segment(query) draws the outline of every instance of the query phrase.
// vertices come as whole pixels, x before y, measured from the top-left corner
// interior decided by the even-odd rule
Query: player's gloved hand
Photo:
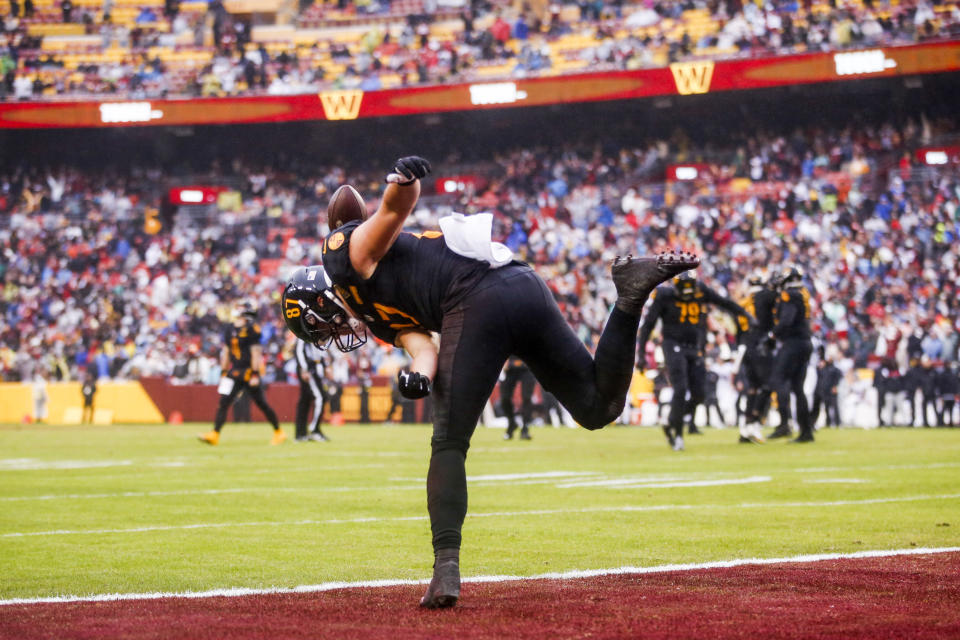
[[[423,398],[431,393],[431,381],[428,377],[419,373],[405,370],[398,371],[398,387],[400,392],[405,398],[412,399]]]
[[[425,159],[418,156],[408,156],[399,159],[395,162],[390,172],[384,180],[388,183],[395,183],[399,185],[408,185],[424,177],[432,171],[430,163]]]

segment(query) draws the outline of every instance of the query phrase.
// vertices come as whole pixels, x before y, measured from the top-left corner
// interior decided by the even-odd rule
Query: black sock
[[[603,330],[597,346],[594,361],[597,389],[599,396],[610,402],[621,402],[621,407],[631,383],[636,357],[637,332],[639,328],[639,317],[628,313],[614,307]]]
[[[427,479],[428,508],[433,536],[433,546],[435,550],[459,548],[461,544],[461,532],[467,509],[467,490],[465,470],[465,454],[458,449],[445,449],[432,453]]]

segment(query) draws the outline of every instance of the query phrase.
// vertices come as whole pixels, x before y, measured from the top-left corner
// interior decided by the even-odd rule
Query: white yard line
[[[94,468],[127,467],[135,464],[130,460],[107,461],[87,460],[62,460],[46,461],[28,458],[6,459],[0,460],[0,471],[67,470],[89,469]]]
[[[49,494],[34,496],[20,496],[0,497],[0,502],[31,501],[95,499],[157,497],[173,496],[206,495],[285,492],[290,493],[304,492],[313,493],[345,493],[365,491],[375,491],[382,492],[404,490],[425,490],[422,484],[403,486],[343,487],[265,487],[187,490],[155,491],[104,493],[94,494]]]
[[[679,510],[720,509],[755,509],[810,507],[849,506],[933,500],[958,499],[960,494],[940,494],[857,500],[829,501],[720,504],[672,504],[639,506],[629,505],[567,509],[554,509],[477,513],[468,514],[467,518],[511,517],[587,513],[618,512],[628,513]],[[81,530],[54,530],[30,532],[9,532],[0,534],[0,538],[21,538],[42,536],[138,533],[160,531],[224,528],[295,526],[336,524],[401,522],[426,520],[427,516],[409,516],[405,517],[369,517],[317,520],[238,522],[212,523],[199,523],[184,525],[164,525],[109,529]]]
[[[918,470],[929,469],[952,468],[960,467],[960,462],[951,463],[945,462],[943,463],[907,464],[897,465],[874,465],[854,466],[832,467],[808,467],[792,469],[786,468],[781,470],[786,472],[789,471],[801,473],[844,472],[878,470]]]
[[[467,476],[467,480],[471,482],[478,481],[507,481],[531,479],[548,479],[572,477],[594,476],[599,475],[599,472],[583,471],[584,472],[568,471],[551,471],[547,472],[520,473]]]
[[[620,478],[605,480],[594,480],[578,481],[556,485],[560,488],[590,487],[594,486],[598,487],[634,489],[639,488],[668,488],[736,485],[771,482],[772,477],[768,476],[751,476],[753,477],[707,480],[676,481],[668,482],[645,482],[630,478]]]
[[[960,547],[940,547],[865,551],[849,553],[810,554],[778,558],[756,558],[683,564],[673,564],[644,567],[629,566],[609,569],[581,570],[548,573],[531,576],[502,575],[465,577],[462,582],[473,583],[499,583],[511,581],[538,580],[567,580],[618,575],[650,574],[741,567],[739,566],[810,563],[834,560],[875,558],[960,552]],[[303,593],[313,593],[333,590],[427,584],[429,580],[382,579],[376,580],[349,582],[344,581],[305,585],[289,588],[230,588],[191,592],[170,592],[98,594],[83,596],[72,595],[37,598],[20,598],[0,600],[0,606],[51,603],[98,602],[184,598],[200,599],[204,598]]]

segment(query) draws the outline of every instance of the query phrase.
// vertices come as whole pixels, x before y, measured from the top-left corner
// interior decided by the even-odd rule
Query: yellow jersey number
[[[393,329],[406,329],[422,327],[422,323],[408,313],[392,307],[378,303],[373,303],[373,307],[378,313],[383,321],[387,322],[389,327]]]
[[[701,308],[699,302],[685,302],[677,301],[676,303],[680,310],[680,318],[679,320],[681,323],[698,324],[700,319]]]

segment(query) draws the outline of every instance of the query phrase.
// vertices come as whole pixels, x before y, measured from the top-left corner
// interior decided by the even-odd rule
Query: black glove
[[[430,163],[426,160],[418,156],[409,156],[398,159],[394,164],[390,172],[386,177],[385,181],[389,183],[396,183],[400,185],[408,185],[426,176],[432,169]]]
[[[400,392],[405,398],[412,399],[423,398],[431,393],[431,381],[427,376],[411,371],[402,370],[398,372],[398,387]]]

